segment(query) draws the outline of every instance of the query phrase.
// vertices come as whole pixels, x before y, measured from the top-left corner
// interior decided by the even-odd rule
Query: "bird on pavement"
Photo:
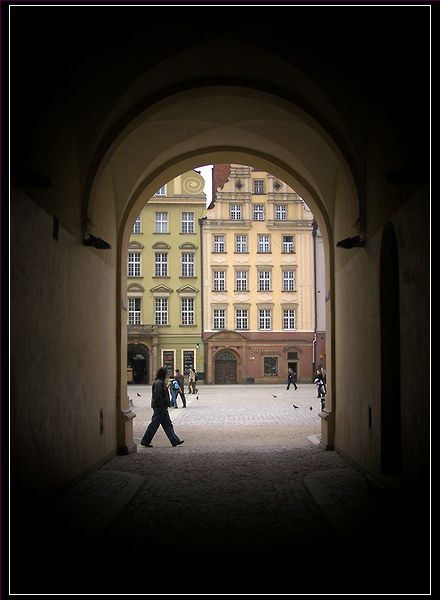
[[[313,407],[310,407],[310,410],[313,410]]]
[[[273,394],[273,397],[276,398],[278,398],[276,397],[278,396]]]
[[[300,408],[294,404],[293,403],[293,407],[296,409]]]
[[[137,393],[137,396],[141,397],[141,394]]]

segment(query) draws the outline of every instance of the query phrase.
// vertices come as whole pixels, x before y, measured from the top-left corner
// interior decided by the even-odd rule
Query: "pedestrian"
[[[171,377],[169,381],[168,388],[170,394],[171,400],[171,406],[174,408],[178,408],[177,399],[177,395],[181,390],[178,381],[175,377]]]
[[[286,390],[289,390],[291,384],[293,384],[293,385],[296,391],[297,390],[296,379],[296,374],[290,366],[288,369],[288,377]]]
[[[156,377],[152,387],[152,395],[151,406],[153,409],[153,415],[140,443],[144,447],[152,447],[151,442],[160,424],[173,447],[183,444],[185,440],[181,440],[174,431],[173,426],[168,411],[170,404],[170,396],[165,381],[167,370],[164,366],[158,369]]]
[[[317,394],[318,392],[317,398],[321,399],[325,397],[326,393],[326,378],[324,373],[323,373],[321,368],[318,368],[315,376],[314,383],[316,384],[317,388]]]
[[[195,378],[196,374],[195,369],[191,368],[189,368],[188,383],[188,394],[192,394],[196,393],[196,380]]]
[[[186,408],[186,399],[184,391],[184,376],[181,374],[179,369],[175,369],[175,379],[178,382],[180,389],[178,392],[181,398],[183,406],[183,408]],[[176,397],[176,405],[177,403],[177,395]]]

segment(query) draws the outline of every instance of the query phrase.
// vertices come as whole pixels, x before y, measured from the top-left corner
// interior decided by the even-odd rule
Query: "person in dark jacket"
[[[289,367],[288,372],[287,390],[289,390],[291,383],[294,387],[296,391],[297,390],[296,379],[296,375],[293,370],[293,369]]]
[[[186,408],[186,399],[184,391],[184,376],[181,374],[179,369],[175,369],[175,378],[178,382],[180,389],[181,390],[177,393],[180,395],[182,402],[184,408]],[[177,397],[176,400],[177,402]]]
[[[185,440],[181,440],[174,431],[173,426],[168,411],[171,404],[169,392],[165,383],[167,372],[166,367],[161,367],[157,372],[156,379],[153,384],[152,389],[152,395],[151,406],[153,409],[153,415],[140,443],[144,447],[152,447],[151,442],[160,424],[173,447],[183,444]]]

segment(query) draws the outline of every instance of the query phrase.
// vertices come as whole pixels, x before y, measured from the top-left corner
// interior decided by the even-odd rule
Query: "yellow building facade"
[[[187,376],[189,367],[195,367],[202,378],[204,361],[202,334],[202,298],[201,227],[199,221],[206,213],[205,181],[199,172],[192,170],[177,177],[159,189],[153,198],[145,198],[145,206],[135,221],[128,248],[127,267],[127,293],[128,297],[127,316],[128,331],[127,350],[127,379],[129,383],[147,384],[152,382],[158,368],[163,365],[167,367],[170,374],[177,368]]]
[[[229,168],[227,180],[214,190],[214,196],[203,227],[204,280],[204,334],[206,346],[206,379],[208,383],[277,383],[286,381],[289,366],[293,368],[299,381],[309,381],[313,373],[315,316],[315,299],[313,237],[313,215],[303,200],[295,191],[272,175],[248,166],[232,164]],[[216,186],[216,165],[213,180]]]

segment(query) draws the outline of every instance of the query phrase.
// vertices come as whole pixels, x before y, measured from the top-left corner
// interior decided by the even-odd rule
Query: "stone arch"
[[[123,265],[128,245],[132,223],[142,207],[161,185],[184,172],[202,164],[217,163],[233,163],[246,164],[268,171],[298,191],[313,212],[321,230],[326,252],[326,288],[330,293],[326,306],[328,330],[326,355],[328,360],[328,393],[323,428],[324,446],[333,447],[334,400],[332,358],[334,354],[334,309],[331,292],[334,286],[334,227],[346,235],[359,232],[361,216],[356,180],[336,143],[318,122],[300,108],[275,95],[249,88],[213,86],[180,92],[158,102],[139,115],[113,143],[96,175],[91,192],[88,213],[94,223],[99,223],[108,207],[108,194],[101,192],[111,178],[118,178],[118,186],[112,191],[117,217],[117,265],[118,287],[123,307],[126,293]],[[125,314],[118,312],[117,317],[119,360],[123,373],[126,339]],[[125,397],[125,383],[121,375],[119,382],[121,399]],[[172,121],[173,129],[168,128],[163,124]]]

